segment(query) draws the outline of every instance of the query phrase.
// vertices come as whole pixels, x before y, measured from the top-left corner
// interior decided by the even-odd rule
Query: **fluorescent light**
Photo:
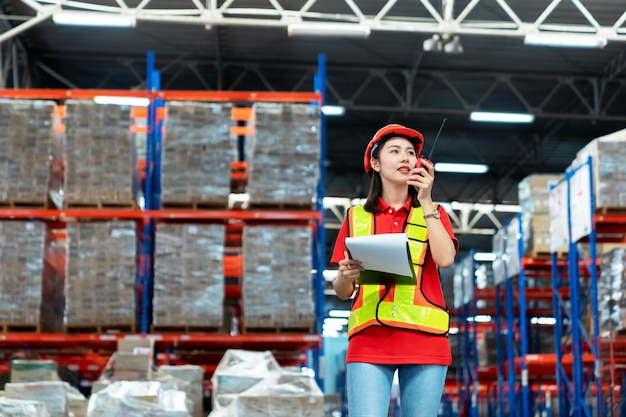
[[[343,330],[343,326],[338,324],[323,323],[322,328],[324,331],[329,330],[337,332],[339,332]]]
[[[332,324],[339,325],[343,326],[348,325],[348,319],[346,318],[340,318],[326,317],[324,320],[324,324]]]
[[[522,211],[521,207],[520,205],[504,204],[496,204],[494,207],[495,211],[500,212],[509,212],[518,213]]]
[[[350,313],[350,311],[348,310],[330,310],[329,312],[329,316],[332,317],[338,317],[345,318],[349,317]]]
[[[516,123],[532,123],[534,120],[534,115],[526,113],[513,113],[491,112],[473,112],[470,114],[470,118],[472,121],[485,122]]]
[[[555,325],[557,320],[553,317],[532,317],[530,321],[531,321],[531,324],[546,325]]]
[[[474,317],[469,317],[468,316],[467,321],[471,322],[482,323],[487,323],[491,322],[492,318],[490,315],[477,315]]]
[[[343,106],[329,105],[325,105],[321,107],[321,109],[322,113],[327,116],[343,116],[345,113],[345,109]]]
[[[435,171],[441,172],[460,173],[465,173],[480,174],[488,172],[488,166],[483,164],[474,164],[452,163],[443,163],[439,162],[434,164]]]
[[[147,107],[151,101],[147,98],[137,97],[109,96],[95,96],[93,101],[97,104],[109,104],[126,105],[138,107]]]
[[[133,16],[109,13],[101,12],[71,11],[62,10],[53,14],[53,20],[56,24],[63,25],[94,26],[119,27],[134,27],[136,24],[136,20]]]
[[[488,262],[493,261],[496,259],[496,255],[494,253],[486,252],[476,252],[474,255],[474,260],[477,261],[483,261]]]
[[[296,23],[288,25],[288,36],[304,36],[308,35],[319,36],[331,36],[348,37],[365,38],[369,37],[371,30],[368,26],[356,24],[324,23]]]
[[[449,330],[449,334],[451,335],[458,334],[459,332],[459,328],[457,327],[450,327]]]
[[[535,33],[531,34],[527,34],[524,41],[526,45],[552,46],[559,47],[601,48],[604,48],[607,44],[607,38],[600,36],[557,33]]]

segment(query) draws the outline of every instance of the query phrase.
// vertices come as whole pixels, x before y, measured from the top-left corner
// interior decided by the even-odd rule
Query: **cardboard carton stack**
[[[63,294],[63,277],[44,256],[55,257],[57,248],[54,236],[44,223],[12,220],[0,222],[0,285],[3,289],[0,293],[0,323],[9,326],[32,326],[31,331],[55,332],[62,330]],[[12,331],[9,327],[4,331]]]
[[[255,112],[254,133],[246,144],[246,158],[249,168],[249,177],[247,189],[251,204],[267,205],[272,204],[311,206],[315,200],[319,173],[320,151],[320,115],[318,106],[289,103],[255,103],[254,108]]]
[[[224,269],[223,262],[225,235],[225,225],[177,224],[159,224],[157,228],[155,249],[154,272],[155,279],[153,324],[165,326],[194,326],[221,327],[223,318],[224,282]]]
[[[118,339],[117,344],[117,350],[114,357],[114,379],[119,380],[146,380],[151,378],[154,358],[154,339]]]
[[[576,157],[569,168],[576,167],[583,163],[590,157],[592,158],[593,178],[594,182],[593,187],[595,194],[595,203],[596,209],[605,208],[626,208],[626,164],[623,163],[626,159],[626,129],[625,129],[594,139],[577,153]]]
[[[550,227],[549,196],[550,186],[559,182],[564,176],[561,174],[532,174],[518,183],[518,191],[519,203],[522,208],[522,231],[525,256],[532,256],[538,254],[550,254]]]
[[[232,105],[228,103],[174,102],[167,102],[166,132],[163,136],[161,178],[161,200],[163,204],[192,202],[227,206],[230,192],[230,163],[237,160],[237,140],[231,133],[231,115]]]
[[[626,248],[614,249],[602,255],[600,269],[601,271],[598,286],[598,305],[600,320],[600,332],[617,331],[623,331],[626,327]]]
[[[0,101],[0,148],[2,152],[0,156],[0,201],[11,202],[22,204],[31,203],[35,206],[44,206],[48,200],[48,189],[51,178],[51,159],[53,148],[53,142],[60,140],[53,132],[52,125],[55,102],[49,101],[10,100],[12,101]]]
[[[102,222],[67,223],[67,231],[69,245],[67,261],[65,284],[66,305],[65,314],[66,325],[133,325],[135,321],[135,296],[136,260],[136,224],[131,221],[111,221]]]
[[[13,383],[25,383],[32,382],[55,381],[59,381],[56,362],[49,360],[21,360],[17,359],[11,361],[11,368],[10,381]]]
[[[135,168],[135,149],[131,139],[131,119],[129,106],[97,104],[89,100],[67,100],[66,105],[65,123],[66,127],[65,160],[65,202],[66,206],[79,205],[93,205],[134,206],[134,189],[137,188],[138,178]]]
[[[310,328],[315,320],[311,273],[312,265],[312,230],[305,226],[245,226],[243,230],[243,254],[244,262],[242,298],[243,302],[243,326],[248,329],[259,328]]]

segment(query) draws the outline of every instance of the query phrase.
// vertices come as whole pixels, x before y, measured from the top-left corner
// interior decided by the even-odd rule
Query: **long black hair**
[[[379,204],[379,197],[381,197],[383,189],[381,177],[379,172],[372,169],[370,173],[371,178],[370,185],[366,201],[364,207],[367,212],[377,213],[382,209]],[[386,141],[393,137],[398,137],[395,135],[391,135],[391,136],[383,138],[374,149],[371,157],[377,160],[380,160],[380,153]],[[418,207],[420,204],[417,198],[418,193],[414,186],[407,185],[409,194],[411,197],[411,203],[412,207]]]

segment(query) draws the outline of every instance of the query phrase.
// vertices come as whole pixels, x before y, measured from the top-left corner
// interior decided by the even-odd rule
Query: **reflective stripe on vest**
[[[349,319],[349,337],[372,325],[382,325],[413,330],[442,335],[447,334],[449,327],[449,313],[444,307],[435,305],[426,299],[421,289],[423,266],[428,247],[428,235],[422,208],[411,208],[404,230],[409,239],[409,247],[416,279],[416,285],[399,285],[393,286],[388,289],[383,285],[360,285],[357,296],[354,301]],[[350,209],[348,215],[349,227],[351,236],[361,236],[370,235],[375,231],[374,214],[365,211],[364,206],[357,206]]]

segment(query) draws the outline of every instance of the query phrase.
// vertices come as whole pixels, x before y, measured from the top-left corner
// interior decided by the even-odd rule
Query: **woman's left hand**
[[[417,167],[412,170],[409,178],[406,183],[415,187],[418,191],[417,199],[422,203],[426,199],[430,199],[434,180],[434,164],[430,161],[424,158],[421,158],[421,167]]]

